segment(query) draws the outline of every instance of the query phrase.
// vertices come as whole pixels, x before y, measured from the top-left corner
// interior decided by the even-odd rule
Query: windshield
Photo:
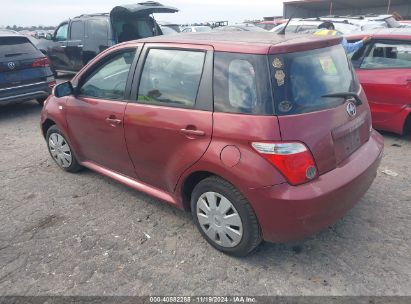
[[[357,92],[359,86],[351,65],[343,48],[341,45],[303,52],[291,53],[278,56],[274,55],[270,56],[271,71],[274,95],[278,115],[287,115],[304,113],[317,111],[335,107],[339,105],[343,102],[342,98],[329,98],[321,97],[327,94],[346,92]]]
[[[210,27],[206,26],[197,26],[199,27],[195,27],[195,31],[198,32],[210,32],[213,30]]]

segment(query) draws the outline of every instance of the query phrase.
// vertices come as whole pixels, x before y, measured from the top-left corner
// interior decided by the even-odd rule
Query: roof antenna
[[[292,19],[293,19],[294,15],[294,13],[289,19],[285,26],[284,27],[278,34],[279,35],[285,35],[286,29]]]

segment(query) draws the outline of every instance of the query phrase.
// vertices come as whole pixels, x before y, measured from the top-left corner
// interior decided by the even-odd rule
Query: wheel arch
[[[408,114],[408,115],[405,120],[403,130],[403,134],[411,134],[411,110]]]
[[[184,210],[189,211],[191,211],[191,195],[196,185],[203,180],[211,176],[217,176],[221,178],[224,178],[214,173],[207,171],[196,171],[191,173],[185,178],[183,183],[182,184],[181,189],[182,201]]]
[[[52,119],[48,118],[42,123],[41,129],[42,127],[42,133],[44,138],[46,138],[46,135],[48,130],[51,126],[56,125],[56,124]]]

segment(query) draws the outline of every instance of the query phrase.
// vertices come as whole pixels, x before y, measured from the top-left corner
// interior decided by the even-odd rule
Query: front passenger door
[[[66,116],[71,138],[79,157],[82,162],[91,162],[103,167],[131,177],[135,177],[135,172],[127,151],[124,135],[124,113],[127,102],[128,89],[131,83],[130,71],[136,56],[136,49],[127,49],[110,54],[94,65],[81,78],[77,88],[77,95],[68,97],[66,109]]]

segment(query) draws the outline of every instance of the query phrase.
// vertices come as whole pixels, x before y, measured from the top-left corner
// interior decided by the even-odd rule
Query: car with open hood
[[[163,34],[161,29],[153,17],[154,13],[174,13],[178,11],[176,8],[163,5],[157,2],[149,1],[136,4],[117,6],[112,9],[110,13],[94,14],[87,14],[81,15],[63,22],[57,27],[53,35],[47,35],[47,40],[42,40],[38,42],[37,46],[50,60],[54,72],[74,72],[78,71],[88,62],[98,54],[109,47],[121,42],[155,36]]]
[[[303,238],[331,225],[352,208],[368,190],[374,179],[383,153],[383,138],[371,126],[371,117],[367,99],[355,76],[354,71],[341,43],[341,38],[332,36],[324,38],[315,36],[278,35],[268,32],[211,32],[152,37],[117,45],[99,55],[70,81],[57,86],[42,111],[41,128],[52,158],[63,171],[74,172],[86,167],[179,208],[191,211],[194,221],[203,237],[214,247],[228,254],[247,255],[262,241],[284,242]]]

